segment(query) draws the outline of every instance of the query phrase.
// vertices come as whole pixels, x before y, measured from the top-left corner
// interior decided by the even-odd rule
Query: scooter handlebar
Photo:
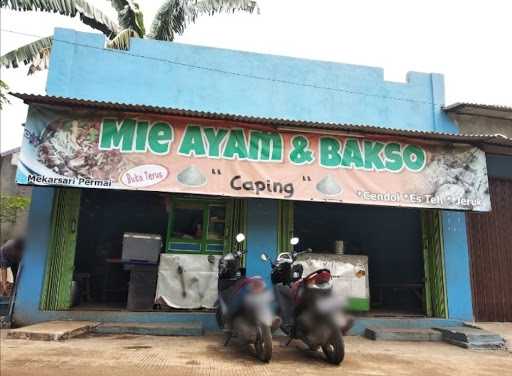
[[[312,253],[312,249],[310,248],[309,248],[304,251],[296,252],[291,252],[293,261],[295,261],[299,255],[308,253]]]

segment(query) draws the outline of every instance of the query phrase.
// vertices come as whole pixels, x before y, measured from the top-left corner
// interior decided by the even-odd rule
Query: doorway
[[[335,241],[343,241],[345,255],[362,255],[367,257],[370,304],[368,315],[379,315],[422,316],[426,314],[425,293],[425,268],[422,235],[422,210],[416,209],[336,204],[327,203],[295,202],[294,209],[294,234],[301,239],[300,245],[301,249],[311,248],[314,253],[334,254]]]
[[[511,274],[512,266],[512,233],[510,229],[512,225],[512,179],[505,179],[489,177],[492,211],[487,213],[467,213],[467,220],[472,284],[473,304],[474,313],[476,321],[499,321],[503,322],[512,321],[512,278]]]
[[[159,235],[164,241],[167,228],[168,218],[165,195],[153,192],[117,191],[90,189],[82,191],[81,203],[79,214],[74,271],[74,279],[79,287],[79,296],[74,302],[78,309],[118,309],[125,308],[127,304],[130,272],[120,261],[122,255],[123,239],[123,233],[138,233]],[[154,295],[154,288],[147,293]]]

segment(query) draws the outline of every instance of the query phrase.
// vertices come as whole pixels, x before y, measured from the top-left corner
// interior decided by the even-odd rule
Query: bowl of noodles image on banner
[[[117,182],[119,178],[120,172],[132,167],[132,163],[128,160],[117,150],[100,150],[98,146],[99,140],[100,121],[93,119],[83,119],[77,120],[60,118],[52,121],[39,132],[32,128],[30,138],[39,140],[35,145],[31,142],[28,147],[23,148],[20,160],[28,171],[41,176],[52,177],[84,178]]]
[[[328,196],[335,196],[340,194],[344,191],[343,190],[340,184],[338,184],[335,178],[331,175],[327,175],[316,184],[316,190],[321,193]]]
[[[18,167],[18,171],[27,177],[30,175],[39,176],[43,176],[53,178],[62,177],[60,175],[38,160],[38,153],[40,142],[39,140],[43,139],[45,131],[47,127],[46,122],[35,119],[30,124],[30,128],[26,127],[24,134],[24,138],[20,153]]]
[[[202,173],[200,169],[193,165],[190,165],[177,174],[176,178],[178,182],[186,186],[191,187],[199,187],[204,185],[208,182],[206,176]]]

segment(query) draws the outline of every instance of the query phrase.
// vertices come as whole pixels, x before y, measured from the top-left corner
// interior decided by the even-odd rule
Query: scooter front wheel
[[[258,359],[266,363],[270,361],[272,356],[272,342],[271,327],[264,325],[259,325],[257,332],[257,336],[255,344],[255,348]]]
[[[339,329],[333,328],[331,332],[331,335],[329,339],[326,344],[322,345],[322,350],[326,357],[328,362],[335,365],[339,365],[343,361],[345,354],[344,343],[343,338]]]

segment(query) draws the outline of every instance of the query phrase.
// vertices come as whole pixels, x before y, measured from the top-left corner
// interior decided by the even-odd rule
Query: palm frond
[[[95,29],[100,31],[104,34],[109,37],[116,34],[119,28],[118,25],[97,8],[88,3],[86,0],[0,0],[0,7],[7,8],[17,11],[37,11],[57,13],[67,16],[72,17],[79,15],[81,21],[85,24]]]
[[[31,64],[27,73],[27,75],[31,75],[39,71],[43,70],[48,69],[51,50],[51,48],[45,48],[39,52],[39,55],[34,58]]]
[[[118,23],[122,29],[131,29],[137,32],[138,36],[143,37],[145,34],[145,29],[143,19],[143,15],[139,7],[138,3],[132,0],[109,0],[114,8],[118,14]]]
[[[109,0],[113,8],[118,12],[122,10],[125,6],[129,5],[129,2],[126,0]]]
[[[7,95],[9,88],[7,84],[4,81],[0,80],[0,110],[2,110],[4,105],[10,103],[9,99],[8,99]]]
[[[196,2],[189,2],[193,7],[197,9],[197,14],[199,15],[203,14],[212,15],[223,12],[231,12],[242,11],[251,13],[255,11],[259,11],[256,1],[250,0],[200,0]]]
[[[9,68],[11,67],[16,68],[22,63],[26,65],[32,63],[31,69],[29,70],[29,74],[33,73],[36,70],[40,70],[42,66],[47,66],[47,62],[53,42],[52,37],[50,36],[35,41],[11,51],[0,57],[0,65]]]
[[[151,26],[151,30],[150,37],[158,40],[173,41],[176,34],[181,34],[185,31],[186,21],[192,15],[186,15],[185,13],[189,7],[183,7],[184,1],[176,0],[166,0],[161,6],[157,12]]]
[[[138,37],[138,33],[132,29],[125,29],[120,32],[112,39],[108,41],[107,46],[107,47],[115,49],[128,50],[130,45],[130,38],[134,37]]]
[[[157,12],[152,23],[150,37],[156,39],[170,41],[174,40],[176,34],[182,34],[189,23],[194,23],[199,15],[212,15],[223,12],[232,12],[239,11],[252,12],[258,9],[256,1],[250,0],[167,0],[162,5]]]

